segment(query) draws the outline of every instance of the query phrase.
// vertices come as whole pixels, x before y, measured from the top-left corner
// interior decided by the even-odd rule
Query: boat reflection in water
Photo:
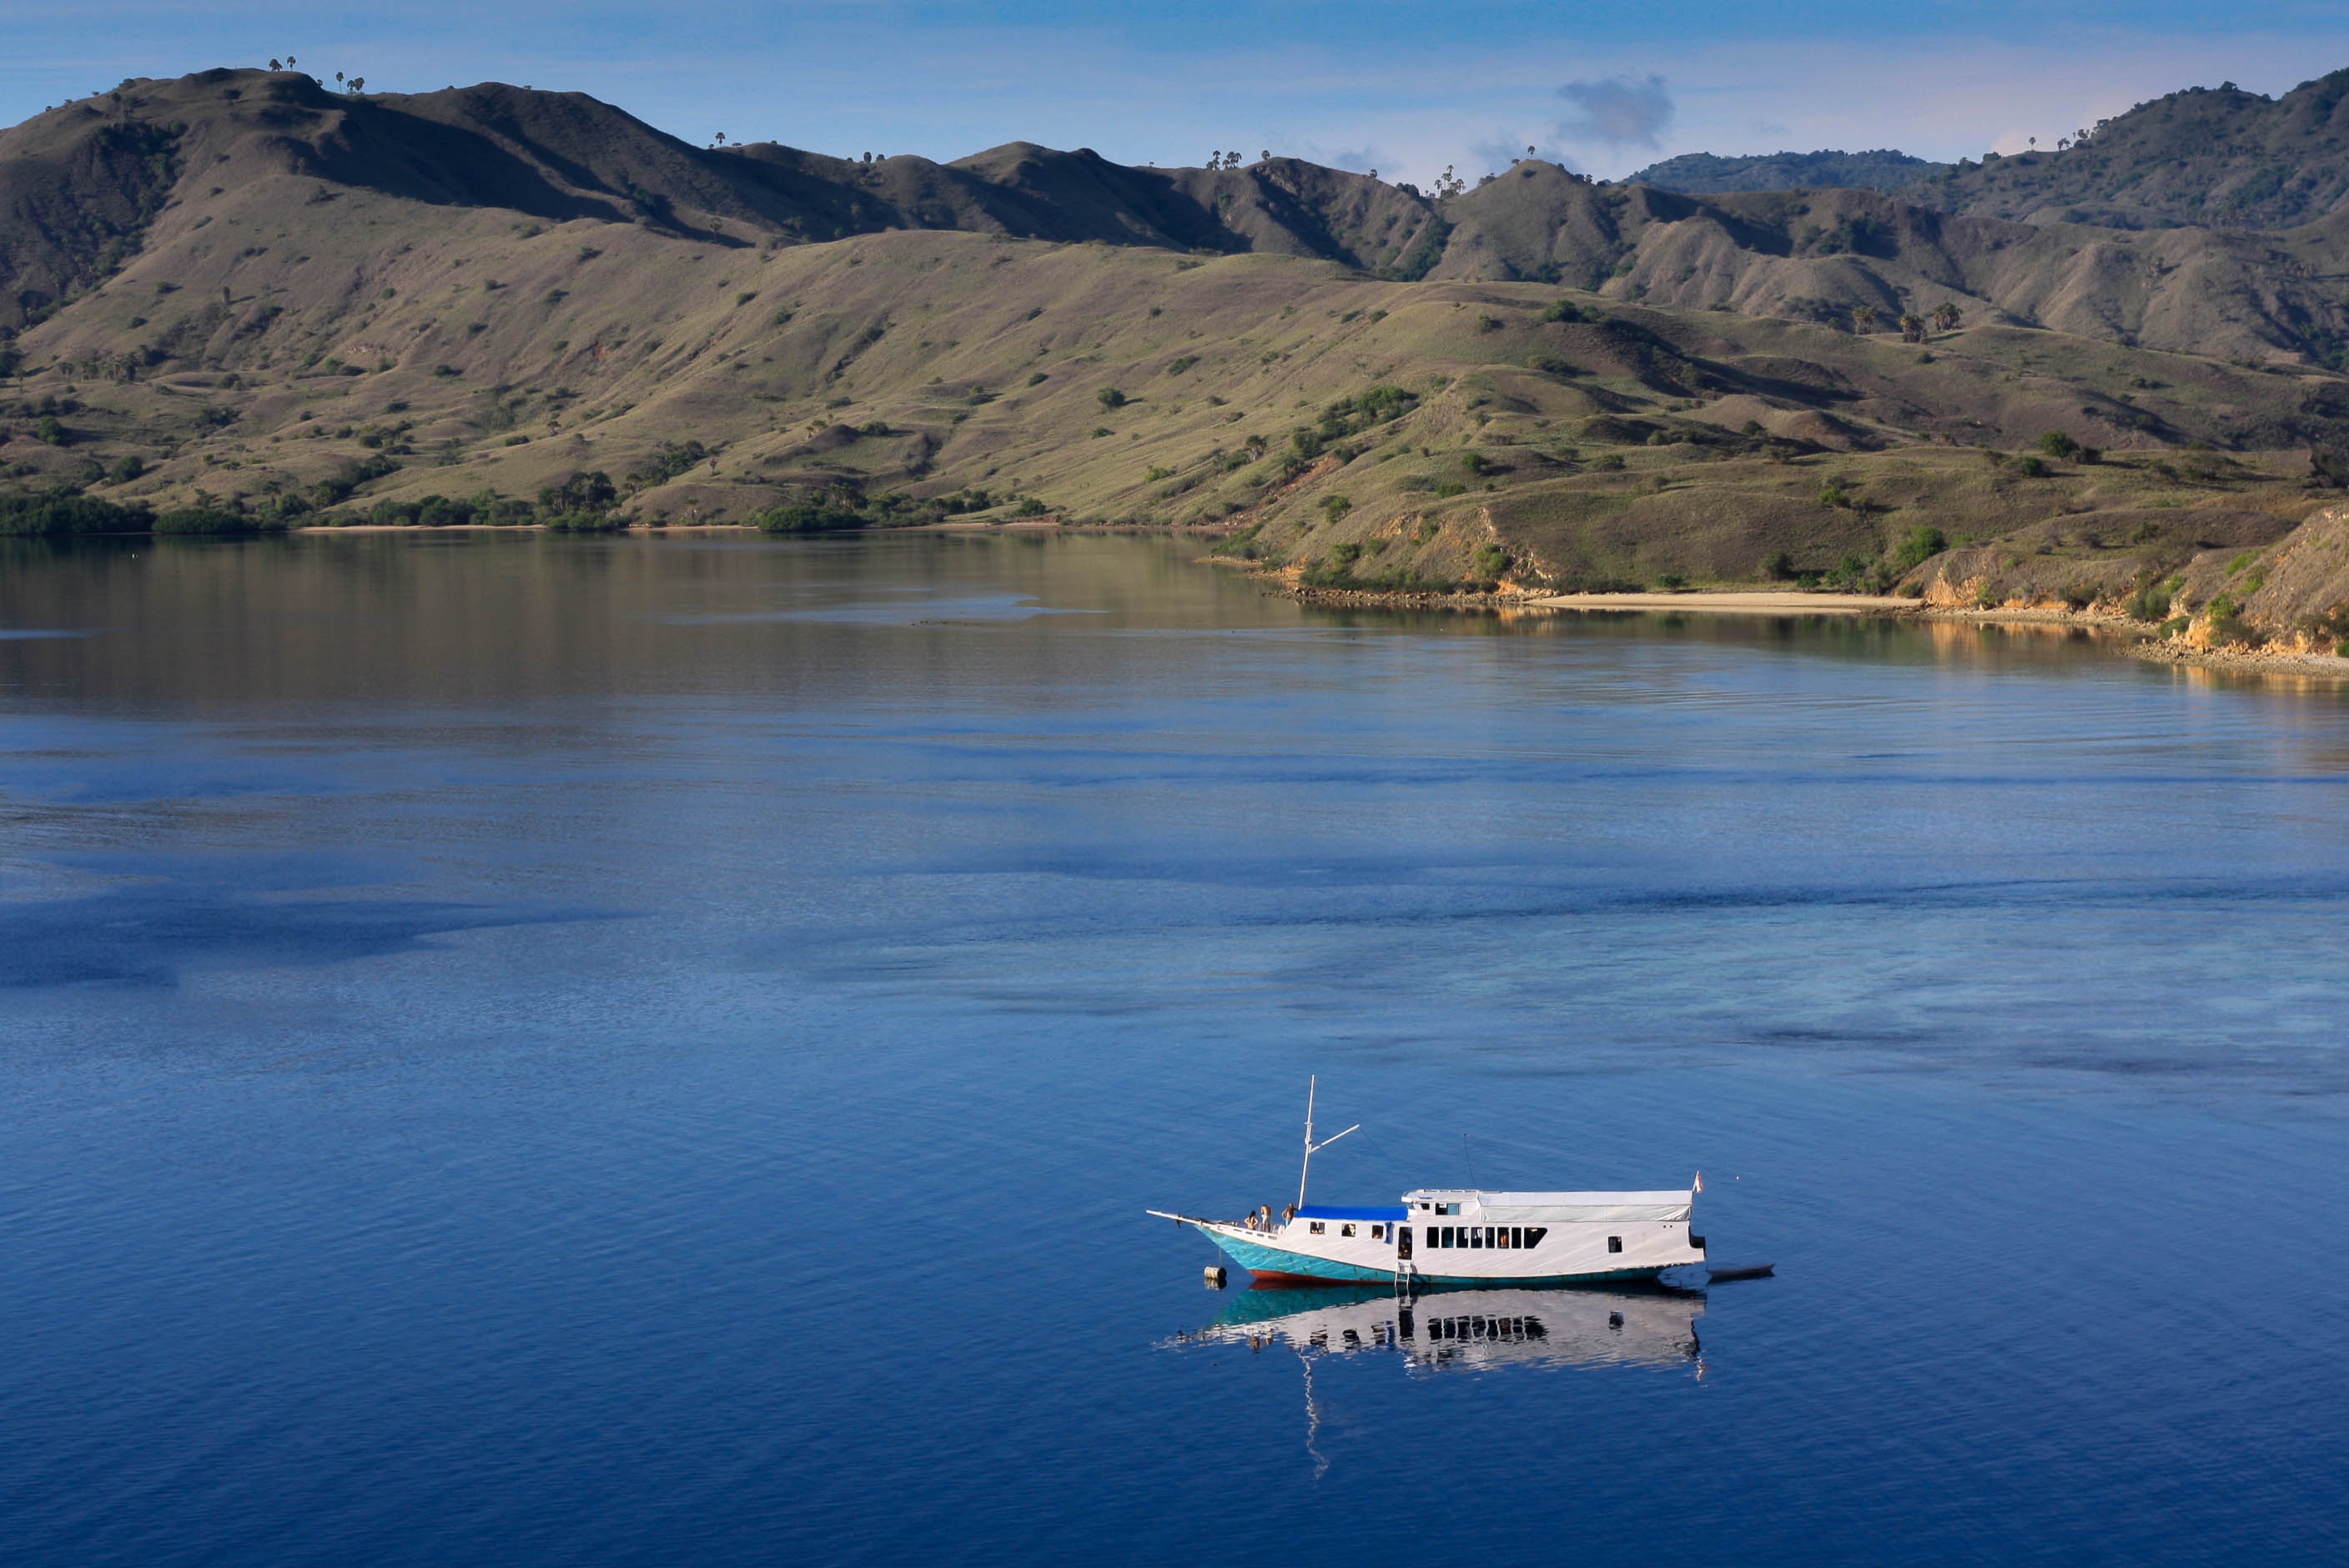
[[[1697,1325],[1705,1303],[1702,1292],[1661,1286],[1638,1290],[1570,1288],[1438,1291],[1409,1297],[1381,1287],[1251,1289],[1240,1293],[1210,1324],[1171,1342],[1174,1346],[1241,1344],[1258,1350],[1278,1346],[1307,1356],[1384,1350],[1400,1352],[1410,1370],[1495,1369],[1509,1365],[1702,1367]]]
[[[1322,1420],[1313,1382],[1315,1361],[1327,1355],[1400,1352],[1408,1373],[1497,1370],[1510,1366],[1691,1367],[1700,1380],[1704,1371],[1696,1324],[1705,1306],[1702,1292],[1658,1285],[1636,1289],[1525,1288],[1443,1290],[1413,1296],[1374,1286],[1252,1288],[1242,1292],[1208,1325],[1164,1342],[1171,1348],[1244,1346],[1252,1350],[1286,1349],[1298,1355],[1303,1372],[1307,1451],[1318,1480],[1331,1462],[1317,1445]]]

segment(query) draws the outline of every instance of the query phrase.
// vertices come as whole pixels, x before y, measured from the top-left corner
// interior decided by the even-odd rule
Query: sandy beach
[[[1733,592],[1571,593],[1546,596],[1524,601],[1528,607],[1606,611],[1663,611],[1726,614],[1864,615],[1914,613],[1920,607],[1917,600],[1888,595],[1834,594],[1790,591]]]

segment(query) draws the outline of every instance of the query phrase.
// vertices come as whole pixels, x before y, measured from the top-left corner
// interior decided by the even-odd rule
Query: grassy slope
[[[1892,573],[1902,541],[1922,527],[1964,543],[1976,594],[2122,593],[2147,577],[2279,540],[2309,511],[2304,443],[2349,431],[2349,379],[2302,366],[2261,368],[2003,325],[1974,325],[1919,346],[1795,321],[1570,295],[1595,321],[1544,321],[1558,287],[1463,280],[1398,284],[1293,254],[1216,255],[919,230],[771,249],[661,225],[425,201],[295,172],[265,142],[225,138],[181,181],[129,264],[18,340],[27,372],[0,397],[0,458],[20,487],[64,482],[163,506],[209,496],[252,505],[388,453],[402,466],[367,486],[344,515],[377,500],[492,489],[523,496],[580,469],[624,476],[669,443],[701,441],[711,455],[632,498],[641,520],[730,521],[834,481],[934,497],[973,488],[1034,498],[1061,518],[1237,529],[1266,560],[1324,567],[1350,553],[1355,575],[1451,581],[1488,573],[1498,550],[1517,579],[1568,584],[1754,581],[1782,553],[1795,570]],[[1291,431],[1376,384],[1400,385],[1418,399],[1402,418],[1344,430],[1310,461],[1292,460]],[[2011,453],[2052,429],[2111,452],[2033,479],[1978,449]],[[42,400],[57,398],[69,445],[36,438]],[[151,467],[122,482],[96,477],[127,456]]]

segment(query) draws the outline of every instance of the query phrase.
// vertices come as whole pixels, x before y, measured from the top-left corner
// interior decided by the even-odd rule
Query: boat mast
[[[1300,1211],[1305,1205],[1307,1179],[1309,1174],[1309,1163],[1313,1150],[1313,1114],[1316,1092],[1318,1088],[1318,1075],[1310,1075],[1309,1078],[1309,1104],[1304,1133],[1304,1152],[1298,1204]]]
[[[1310,1160],[1314,1153],[1328,1147],[1358,1129],[1361,1124],[1356,1124],[1318,1144],[1313,1140],[1313,1109],[1318,1083],[1318,1074],[1309,1078],[1309,1106],[1304,1136],[1304,1158],[1301,1171],[1298,1208],[1304,1208]]]

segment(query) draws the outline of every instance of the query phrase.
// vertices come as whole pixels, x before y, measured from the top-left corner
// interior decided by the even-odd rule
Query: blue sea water
[[[2349,1553],[2349,708],[2339,691],[2144,666],[2078,637],[1968,628],[1652,617],[1507,621],[1306,612],[1153,539],[932,536],[812,542],[437,535],[10,550],[0,581],[0,1561],[44,1564],[1491,1560],[2145,1563],[2307,1562]],[[1344,1299],[1205,1288],[1208,1244],[1143,1209],[1230,1213],[1291,1199],[1309,1073],[1324,1128],[1365,1124],[1314,1163],[1317,1199],[1384,1203],[1410,1186],[1706,1188],[1696,1212],[1716,1263],[1776,1262],[1777,1278],[1613,1304],[1558,1294],[1451,1343],[1342,1338]]]

